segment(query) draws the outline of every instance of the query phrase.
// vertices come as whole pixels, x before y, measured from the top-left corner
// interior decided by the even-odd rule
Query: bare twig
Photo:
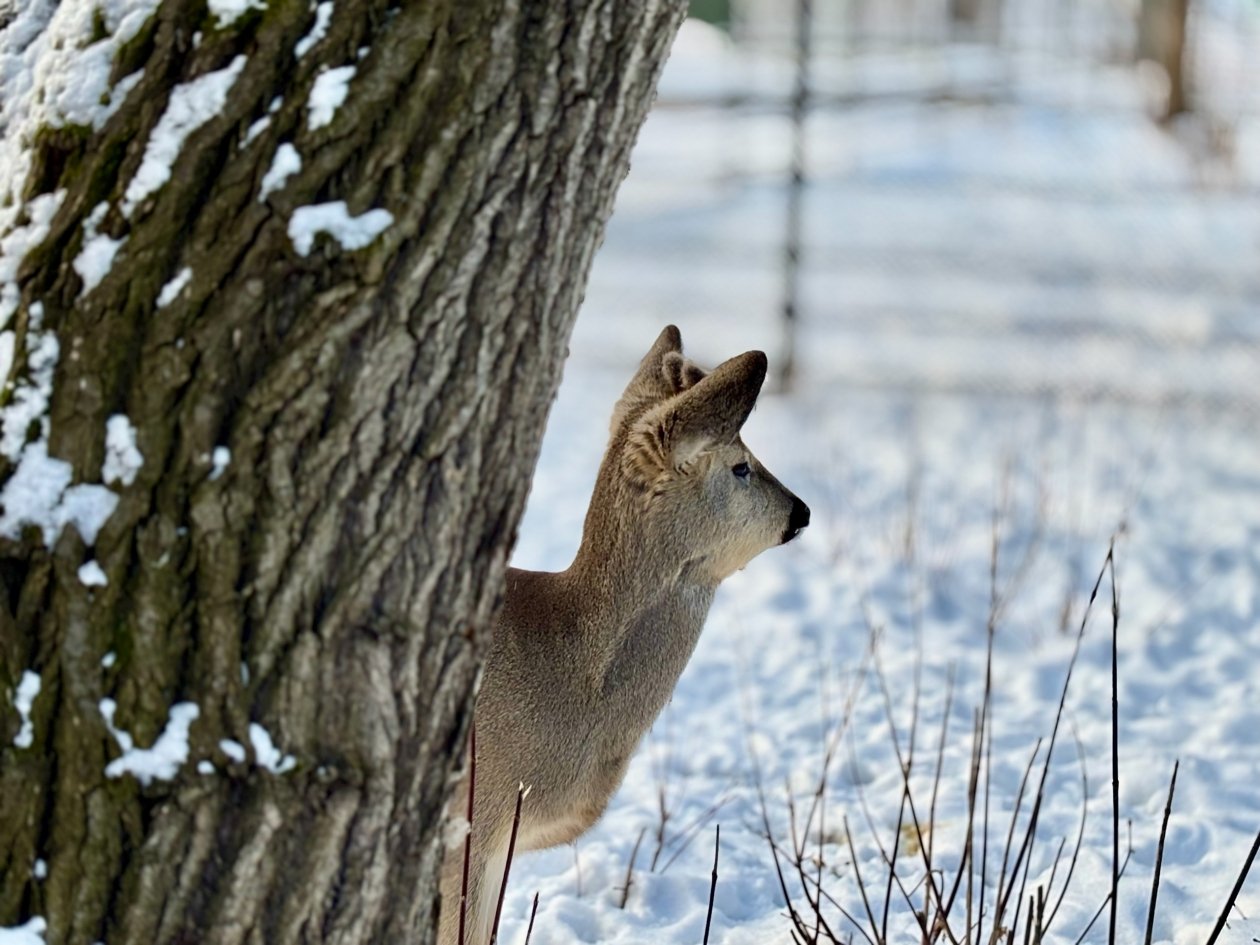
[[[525,938],[524,945],[529,945],[539,903],[539,893],[536,891],[533,901]]]
[[[1119,779],[1118,746],[1118,664],[1117,646],[1119,617],[1119,609],[1115,573],[1113,537],[1107,559],[1110,569],[1110,582],[1112,601],[1111,678],[1111,702],[1112,716],[1111,739],[1113,823],[1113,848],[1112,885],[1109,920],[1109,945],[1115,945],[1119,878],[1117,865],[1119,858]]]
[[[518,786],[518,793],[510,835],[508,849],[493,922],[491,929],[490,945],[494,945],[497,940],[504,900],[513,859],[516,841],[520,823],[521,811],[524,798],[528,795],[530,789],[521,782]]]
[[[717,824],[715,832],[715,842],[714,859],[704,933],[703,940],[703,945],[708,945],[718,874],[718,862],[720,847],[720,824]]]
[[[1111,895],[1109,891],[1089,922],[1074,943],[1074,945],[1081,945],[1097,920],[1108,906],[1111,900]],[[1125,874],[1133,852],[1131,832],[1132,825],[1130,821],[1129,826],[1129,840],[1127,852],[1119,870],[1118,876],[1121,880]]]
[[[1167,828],[1170,817],[1180,760],[1176,760],[1170,782],[1169,792],[1163,816],[1157,850],[1145,937],[1145,945],[1151,945],[1164,849]]]
[[[1260,831],[1256,837],[1213,931],[1207,941],[1206,945],[1214,945],[1225,926],[1230,912],[1246,880],[1260,847]]]
[[[873,931],[877,931],[878,927],[870,903],[866,887],[862,877],[858,860],[848,822],[847,816],[844,816],[843,823],[847,842],[858,888],[870,927]],[[878,939],[882,945],[883,939]]]
[[[1088,800],[1089,796],[1088,777],[1084,747],[1074,727],[1073,735],[1077,750],[1082,782],[1082,812],[1077,838],[1062,889],[1046,922],[1047,931],[1052,925],[1055,917],[1067,894],[1082,849],[1088,811]],[[1053,875],[1048,888],[1053,889]]]
[[[466,922],[473,820],[476,767],[476,754],[475,723],[470,728],[470,760],[467,811],[467,833],[465,834],[459,912],[458,945],[466,945]]]
[[[626,907],[632,883],[632,872],[643,837],[646,832],[646,828],[642,828],[636,839],[627,867],[625,879],[622,889],[622,895],[620,900],[619,907],[624,910]]]

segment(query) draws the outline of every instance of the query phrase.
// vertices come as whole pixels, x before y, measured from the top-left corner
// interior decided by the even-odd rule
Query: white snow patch
[[[292,143],[285,142],[277,148],[272,165],[262,180],[259,196],[259,201],[264,201],[269,194],[282,187],[287,179],[301,170],[302,164],[301,156]]]
[[[28,222],[20,226],[6,226],[6,218],[16,218],[16,212],[11,209],[7,211],[0,207],[0,328],[5,328],[18,307],[20,296],[16,281],[19,266],[29,251],[43,242],[50,228],[53,217],[63,202],[66,190],[58,190],[53,193],[37,196],[24,205]],[[0,135],[0,176],[4,171],[4,148],[8,140],[7,136]],[[0,204],[3,204],[5,193],[3,177],[0,177]],[[0,87],[4,86],[4,76],[0,71]],[[3,115],[0,111],[0,128],[4,128]]]
[[[315,21],[309,33],[295,44],[295,56],[301,58],[317,43],[326,35],[330,21],[333,8],[333,0],[325,0],[315,6]]]
[[[199,707],[193,702],[180,702],[171,706],[167,724],[152,746],[146,749],[135,748],[131,736],[113,725],[116,703],[111,699],[103,699],[99,707],[109,729],[123,749],[123,755],[109,763],[105,770],[107,777],[117,778],[130,773],[146,787],[153,780],[169,780],[175,777],[183,763],[187,760],[189,751],[188,740],[190,726],[199,716]]]
[[[44,945],[45,940],[43,934],[46,928],[46,922],[42,917],[34,916],[21,926],[0,928],[0,945]]]
[[[246,757],[246,753],[243,745],[236,741],[231,739],[224,739],[219,742],[219,749],[231,760],[238,763],[244,762]]]
[[[209,775],[215,773],[215,768],[212,762],[207,760],[203,760],[198,762],[196,770],[200,775]]]
[[[214,15],[217,27],[221,29],[232,24],[249,10],[263,10],[267,7],[263,0],[209,0],[208,5],[209,12]]]
[[[53,526],[57,535],[66,524],[73,524],[86,544],[90,546],[94,544],[101,528],[114,510],[118,501],[118,495],[104,486],[95,484],[78,484],[68,488],[61,497],[60,503],[53,511]],[[46,530],[45,537],[48,544],[48,534]],[[58,459],[51,462],[63,462]]]
[[[48,872],[47,863],[43,858],[38,858],[35,862],[32,871],[32,875],[38,880],[42,880],[46,878]]]
[[[210,481],[215,481],[219,479],[227,468],[231,460],[231,452],[229,448],[224,446],[219,446],[214,449],[211,457],[212,467],[208,477]]]
[[[314,130],[330,124],[336,111],[346,100],[348,93],[348,86],[356,72],[356,66],[348,65],[328,70],[320,74],[313,84],[308,101],[308,128]]]
[[[170,280],[164,285],[159,294],[156,301],[157,309],[165,308],[175,301],[183,290],[191,282],[192,272],[191,267],[184,267]]]
[[[16,461],[24,448],[32,424],[39,422],[46,432],[46,414],[51,398],[53,376],[60,352],[59,342],[52,333],[30,330],[27,336],[27,378],[14,389],[9,404],[0,411],[0,452],[11,461]]]
[[[90,587],[107,586],[109,580],[97,560],[93,559],[82,565],[78,570],[78,578],[83,585]]]
[[[16,336],[13,331],[1,331],[0,336],[0,384],[6,384],[12,367]]]
[[[367,246],[394,222],[392,213],[380,208],[372,209],[357,217],[350,216],[347,205],[343,200],[328,203],[303,206],[294,211],[289,224],[288,233],[295,248],[300,255],[307,256],[313,246],[316,235],[322,232],[330,234],[346,249],[353,250]]]
[[[117,414],[108,418],[106,426],[106,454],[102,470],[102,478],[107,484],[120,483],[124,486],[130,486],[134,481],[138,472],[143,465],[143,457],[136,445],[136,429],[125,414]]]
[[[265,115],[252,123],[247,130],[244,141],[245,146],[252,143],[258,136],[262,134],[271,123],[271,116]]]
[[[249,736],[254,751],[256,764],[274,774],[283,774],[295,767],[296,761],[292,755],[285,755],[275,746],[268,731],[261,725],[257,723],[251,723],[249,727]]]
[[[140,202],[163,185],[171,177],[171,168],[188,136],[222,111],[228,94],[247,61],[245,55],[238,55],[227,67],[203,75],[189,82],[176,86],[172,91],[165,111],[151,135],[140,167],[128,186],[123,203],[123,214],[130,217]]]
[[[98,130],[126,98],[142,76],[136,72],[111,85],[111,74],[119,49],[139,33],[158,5],[158,0],[66,0],[57,4],[48,0],[3,5],[10,10],[7,26],[0,34],[0,124],[5,133],[0,136],[0,234],[8,230],[24,211],[20,193],[30,171],[36,138],[41,129],[75,126]]]
[[[109,651],[102,657],[101,666],[106,669],[111,668],[115,665],[117,657],[114,651]]]
[[[41,676],[27,669],[20,680],[13,699],[13,704],[21,718],[21,724],[12,744],[18,748],[29,748],[33,742],[34,728],[30,715],[33,703],[41,688]]]
[[[107,202],[100,202],[84,221],[84,239],[81,249],[72,264],[82,281],[80,297],[92,291],[108,274],[118,251],[126,241],[126,237],[115,239],[97,232],[109,206]]]
[[[17,540],[23,526],[32,525],[42,528],[45,545],[51,547],[65,525],[73,523],[88,546],[94,544],[100,528],[112,513],[119,497],[104,486],[89,484],[69,485],[73,472],[67,462],[47,456],[47,445],[43,440],[30,444],[23,452],[17,468],[0,491],[0,505],[4,506],[0,518],[0,536]]]

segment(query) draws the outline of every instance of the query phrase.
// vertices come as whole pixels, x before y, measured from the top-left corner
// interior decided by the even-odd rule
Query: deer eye
[[[732,466],[732,472],[737,478],[746,479],[750,474],[750,468],[747,462],[741,462]]]

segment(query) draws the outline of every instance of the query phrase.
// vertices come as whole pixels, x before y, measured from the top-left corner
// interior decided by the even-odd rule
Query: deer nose
[[[794,497],[789,519],[788,527],[784,534],[782,543],[787,543],[796,537],[810,522],[810,511],[808,506],[798,498]]]

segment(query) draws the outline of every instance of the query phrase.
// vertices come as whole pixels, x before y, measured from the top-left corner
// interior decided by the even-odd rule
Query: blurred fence
[[[881,387],[1197,404],[1250,411],[1260,410],[1260,5],[1254,0],[1189,0],[1184,60],[1190,112],[1161,122],[1169,85],[1164,69],[1137,61],[1142,42],[1138,0],[720,0],[694,4],[721,26],[688,25],[671,62],[607,239],[617,261],[595,269],[594,299],[656,312],[680,309],[717,331],[736,331],[746,319],[785,321],[780,364],[794,356],[812,381]]]

